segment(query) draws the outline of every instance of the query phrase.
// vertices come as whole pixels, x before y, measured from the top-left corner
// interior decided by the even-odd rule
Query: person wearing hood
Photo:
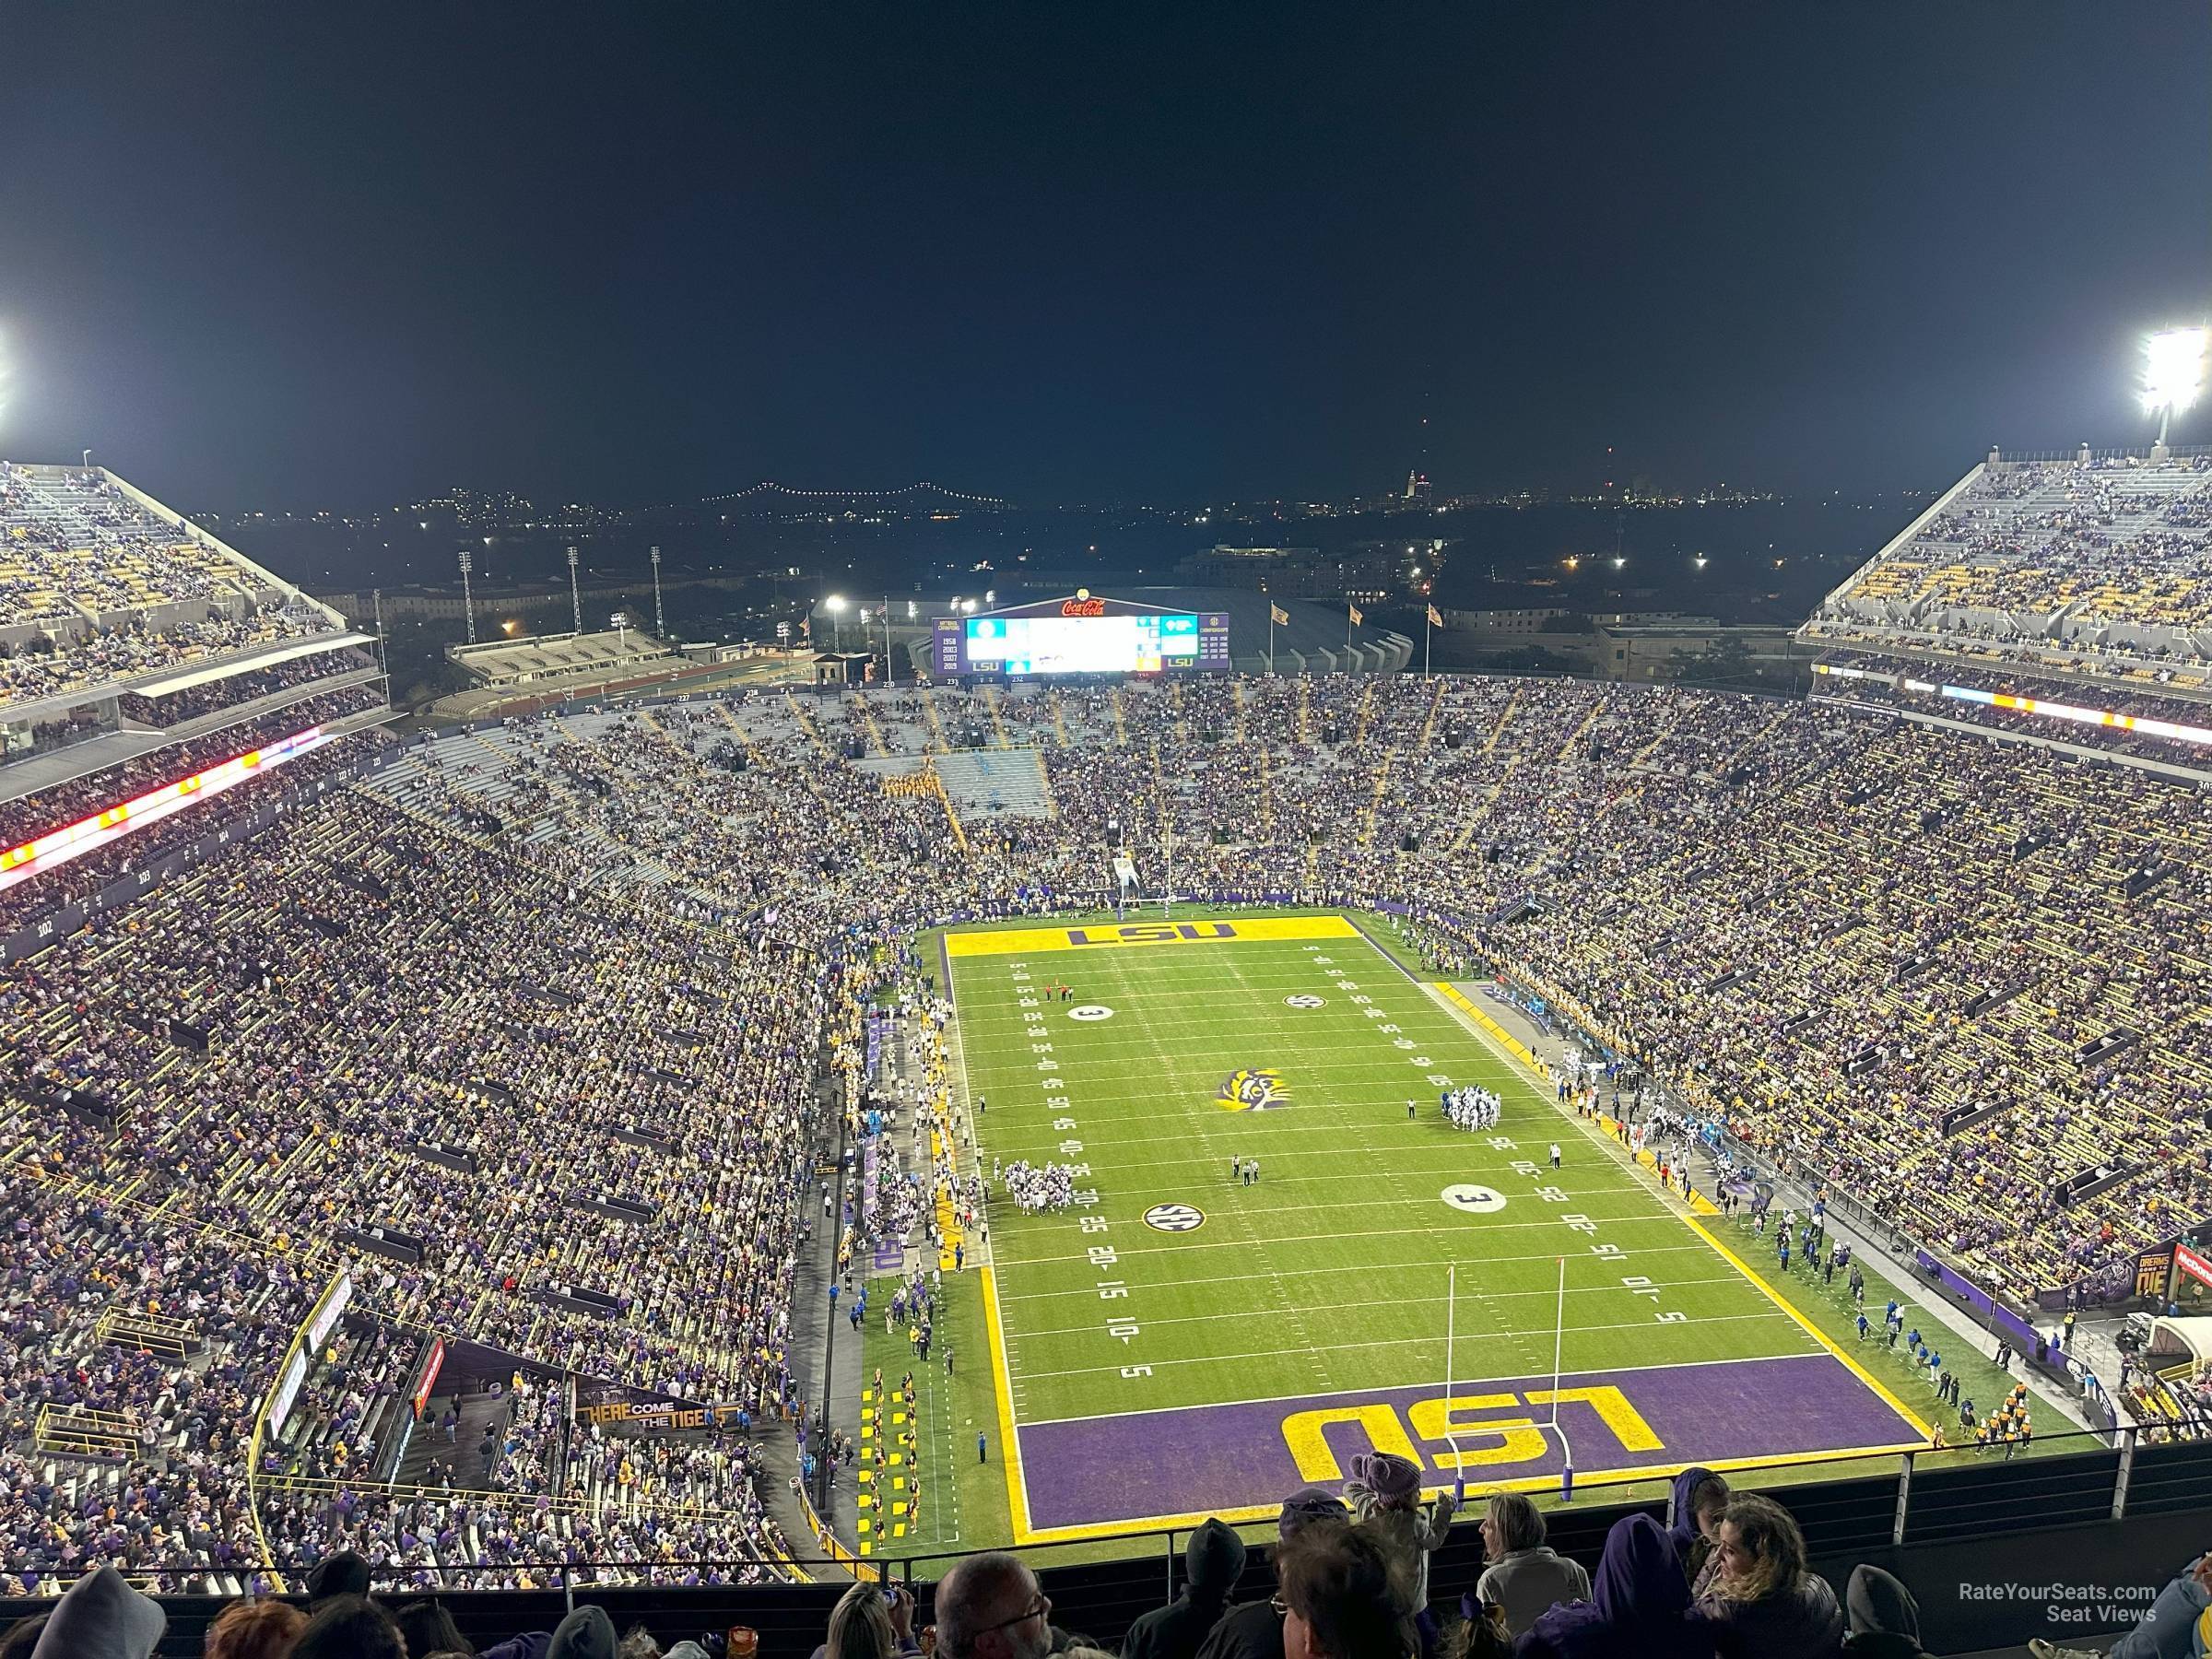
[[[1713,1556],[1719,1564],[1707,1590],[1695,1601],[1695,1618],[1708,1627],[1724,1659],[1840,1659],[1843,1629],[1841,1610],[1829,1583],[1808,1570],[1803,1535],[1784,1507],[1759,1494],[1738,1493],[1730,1499]]]
[[[32,1651],[33,1659],[149,1659],[166,1628],[166,1616],[155,1601],[133,1589],[112,1565],[103,1565],[91,1574],[79,1580],[55,1603]]]
[[[612,1620],[604,1608],[594,1606],[576,1607],[556,1627],[547,1652],[547,1659],[616,1659],[618,1638]]]
[[[1247,1551],[1237,1533],[1219,1519],[1209,1517],[1193,1534],[1186,1547],[1186,1584],[1172,1603],[1143,1615],[1132,1625],[1122,1646],[1123,1659],[1194,1659],[1209,1632],[1228,1610],[1229,1599],[1243,1571]]]
[[[1854,1568],[1845,1593],[1848,1631],[1842,1652],[1855,1659],[1929,1659],[1918,1635],[1918,1604],[1904,1584],[1889,1572],[1866,1563]]]
[[[1610,1528],[1589,1600],[1555,1605],[1515,1641],[1514,1659],[1712,1659],[1715,1648],[1708,1633],[1687,1621],[1692,1602],[1672,1535],[1646,1514],[1626,1516]]]
[[[1700,1582],[1716,1571],[1711,1563],[1731,1488],[1724,1478],[1700,1465],[1683,1469],[1673,1481],[1667,1535],[1694,1596],[1707,1586]]]
[[[1208,1632],[1198,1651],[1198,1659],[1283,1659],[1283,1615],[1275,1599],[1242,1603],[1228,1609]],[[1350,1515],[1343,1500],[1322,1487],[1308,1486],[1292,1494],[1284,1503],[1278,1520],[1278,1539],[1285,1543],[1317,1523],[1347,1523]]]
[[[366,1597],[370,1593],[371,1578],[369,1563],[361,1555],[350,1550],[335,1552],[316,1564],[308,1573],[306,1583],[311,1616],[327,1602],[345,1596]]]

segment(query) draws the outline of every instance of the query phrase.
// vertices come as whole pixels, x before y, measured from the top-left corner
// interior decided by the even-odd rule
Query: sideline
[[[1915,1441],[1880,1450],[1913,1451],[1924,1448],[1934,1436],[1935,1430],[1700,1222],[1699,1214],[1718,1215],[1717,1206],[1694,1191],[1687,1206],[1670,1189],[1662,1188],[1670,1213],[1730,1265],[1915,1430]],[[1442,982],[1425,982],[1429,989],[1490,1046],[1519,1064],[1542,1082],[1550,1083],[1549,1066],[1450,983]],[[1611,1132],[1618,1120],[1600,1116],[1597,1127],[1579,1116],[1572,1120],[1587,1139],[1603,1144],[1618,1162],[1624,1151]],[[1649,1150],[1630,1155],[1636,1167],[1655,1167],[1656,1156]]]

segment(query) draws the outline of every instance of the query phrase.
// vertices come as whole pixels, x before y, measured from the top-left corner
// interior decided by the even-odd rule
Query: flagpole
[[[1274,647],[1275,623],[1274,619],[1276,608],[1270,595],[1269,613],[1269,638],[1268,659],[1269,673],[1272,677],[1275,673],[1275,657]]]
[[[1424,678],[1432,677],[1430,665],[1430,637],[1434,627],[1425,608],[1424,624]]]

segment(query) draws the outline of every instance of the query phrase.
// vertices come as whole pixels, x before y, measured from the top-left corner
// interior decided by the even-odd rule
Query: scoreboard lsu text
[[[1008,676],[1157,673],[1167,670],[1229,669],[1228,618],[1222,613],[1180,611],[1080,594],[975,616],[941,618],[935,622],[933,665],[938,675],[1001,674]]]

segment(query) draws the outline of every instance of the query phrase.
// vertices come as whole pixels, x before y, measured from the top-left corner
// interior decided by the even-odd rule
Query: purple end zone
[[[1556,1436],[1512,1429],[1512,1420],[1549,1422],[1551,1376],[1454,1382],[1450,1427],[1463,1454],[1494,1459],[1453,1468],[1440,1384],[1156,1411],[1021,1426],[1019,1440],[1033,1531],[1107,1525],[1149,1518],[1271,1506],[1305,1483],[1335,1487],[1358,1454],[1373,1448],[1412,1453],[1430,1486],[1448,1484],[1463,1473],[1469,1488],[1559,1475],[1562,1459]],[[1817,1355],[1564,1375],[1561,1391],[1610,1387],[1618,1398],[1562,1399],[1558,1417],[1583,1474],[1915,1443],[1919,1431],[1833,1355]]]

